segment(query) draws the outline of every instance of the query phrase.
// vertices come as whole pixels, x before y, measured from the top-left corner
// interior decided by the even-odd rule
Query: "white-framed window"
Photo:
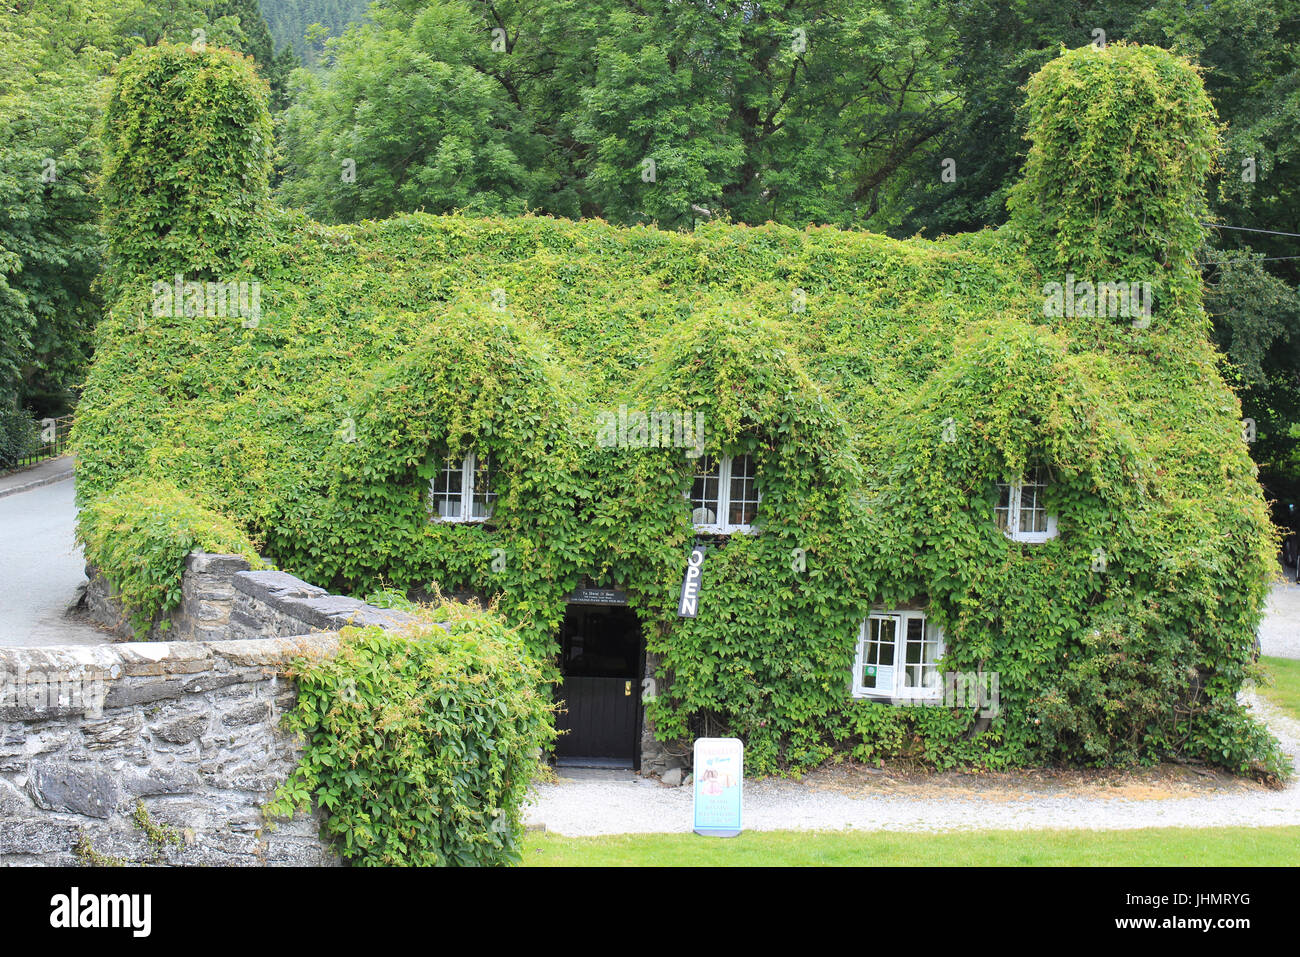
[[[937,663],[944,650],[941,631],[927,620],[924,612],[911,610],[872,611],[861,627],[855,660],[853,682],[853,697],[904,700],[939,698],[942,693],[942,679]]]
[[[1034,466],[1018,483],[998,483],[999,497],[995,512],[998,527],[1011,539],[1024,542],[1043,542],[1057,535],[1057,517],[1047,512],[1044,497],[1049,480],[1047,470],[1041,466]]]
[[[492,489],[492,468],[490,455],[479,459],[473,452],[461,460],[446,456],[430,482],[428,501],[431,514],[439,520],[446,522],[483,522],[491,517],[496,496]]]
[[[737,532],[752,532],[760,496],[757,485],[756,465],[752,455],[735,456],[701,456],[698,460],[691,490],[688,496],[692,512],[692,524],[700,531],[721,534]]]

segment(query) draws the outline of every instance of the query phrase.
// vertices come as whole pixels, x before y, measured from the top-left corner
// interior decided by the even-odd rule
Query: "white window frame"
[[[478,468],[477,454],[470,452],[461,462],[460,508],[458,514],[450,516],[442,516],[437,507],[442,495],[435,496],[435,483],[443,472],[449,456],[440,459],[438,472],[430,480],[426,500],[435,521],[449,523],[484,523],[490,520],[494,511],[496,494],[491,488],[490,481],[482,497],[486,505],[486,515],[474,516],[475,485],[474,481]],[[491,461],[490,456],[485,458],[484,469],[490,474]]]
[[[730,512],[731,485],[733,460],[732,456],[704,456],[698,460],[701,464],[691,474],[691,487],[686,490],[685,497],[692,508],[692,525],[698,531],[711,534],[729,535],[734,533],[753,534],[757,533],[757,525],[753,522],[746,524],[733,524],[726,519]],[[703,474],[700,470],[702,463],[716,459],[718,466],[718,494],[714,511],[716,521],[711,523],[696,521],[694,501],[692,497],[692,493],[696,479]],[[761,490],[758,486],[757,462],[752,455],[747,455],[753,465],[754,484],[756,497],[754,501],[755,513],[762,500]]]
[[[856,698],[906,703],[941,699],[943,692],[943,676],[937,665],[946,650],[941,630],[928,620],[924,610],[872,610],[861,624],[855,653],[852,681],[852,696]],[[870,625],[872,621],[893,622],[895,633],[892,679],[887,687],[866,687],[863,682],[866,654]],[[934,678],[932,684],[913,687],[906,684],[908,634],[910,621],[919,621],[923,643],[934,643]]]
[[[1004,489],[1008,492],[1007,523],[1003,531],[1006,536],[1015,541],[1030,543],[1042,543],[1057,536],[1057,516],[1048,510],[1039,501],[1040,509],[1046,513],[1046,527],[1044,531],[1025,531],[1020,528],[1022,505],[1022,496],[1025,484],[1038,487],[1040,497],[1051,482],[1046,467],[1036,466],[1028,472],[1029,481],[1024,477],[1013,483],[998,483],[998,502],[995,506],[995,520],[1001,508],[1001,500]]]

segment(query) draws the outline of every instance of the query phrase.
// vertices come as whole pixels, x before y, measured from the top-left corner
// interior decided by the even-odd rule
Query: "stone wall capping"
[[[75,645],[20,648],[0,648],[0,675],[23,674],[31,675],[42,673],[75,674],[82,671],[108,675],[114,666],[121,668],[123,664],[122,656],[116,652],[113,644],[91,646]]]
[[[323,589],[308,584],[283,572],[269,571],[239,571],[232,576],[232,583],[235,590],[270,607],[274,611],[304,623],[311,629],[334,630],[349,624],[363,626],[375,624],[389,628],[412,622],[412,617],[400,611],[376,608],[356,599],[331,594]]]
[[[333,594],[283,571],[271,569],[253,571],[243,556],[193,551],[187,556],[182,581],[180,604],[164,619],[153,622],[146,639],[157,642],[192,642],[205,644],[215,641],[302,635],[313,632],[334,632],[347,625],[398,628],[415,620],[409,615],[396,610],[378,608],[353,598]],[[87,566],[86,608],[93,618],[127,640],[136,639],[114,588],[93,566]],[[143,659],[132,663],[134,674],[161,674],[156,664]]]
[[[208,553],[196,550],[190,553],[186,559],[186,570],[198,574],[210,574],[226,576],[251,568],[249,562],[241,556],[236,554],[230,554]]]
[[[350,625],[397,628],[420,621],[410,615],[333,594],[278,570],[253,571],[241,556],[193,552],[186,559],[179,606],[153,624],[144,638],[92,646],[0,648],[0,865],[83,865],[97,859],[176,865],[334,865],[340,861],[320,835],[320,813],[300,814],[269,829],[262,809],[299,760],[302,741],[282,729],[281,719],[297,702],[297,683],[289,676],[294,663],[337,654],[340,628]],[[88,568],[86,606],[91,615],[129,639],[133,633],[113,588],[94,568]],[[152,820],[185,834],[183,845],[152,845],[132,817],[141,803]]]
[[[232,574],[232,584],[238,590],[270,604],[293,598],[310,598],[329,594],[325,589],[311,585],[285,572],[276,570],[263,570],[257,571],[241,570]]]
[[[215,656],[237,667],[276,666],[286,665],[299,658],[318,659],[331,656],[337,651],[339,638],[337,632],[324,632],[306,635],[226,641],[213,643],[211,647]]]

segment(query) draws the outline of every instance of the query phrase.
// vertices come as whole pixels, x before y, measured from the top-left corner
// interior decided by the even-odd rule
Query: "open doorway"
[[[557,715],[557,728],[561,733],[555,743],[556,763],[564,766],[622,768],[635,768],[639,765],[641,721],[641,681],[644,671],[644,651],[639,621],[627,606],[607,606],[570,603],[567,608],[560,638],[562,680],[558,694],[565,710]]]

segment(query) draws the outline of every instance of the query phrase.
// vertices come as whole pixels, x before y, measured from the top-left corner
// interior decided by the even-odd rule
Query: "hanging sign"
[[[737,738],[700,738],[695,741],[693,774],[694,794],[694,832],[707,836],[732,837],[740,834],[742,827],[743,743]]]
[[[692,550],[689,557],[681,588],[678,613],[679,617],[692,618],[697,616],[703,560],[705,556],[703,549],[697,547]]]

